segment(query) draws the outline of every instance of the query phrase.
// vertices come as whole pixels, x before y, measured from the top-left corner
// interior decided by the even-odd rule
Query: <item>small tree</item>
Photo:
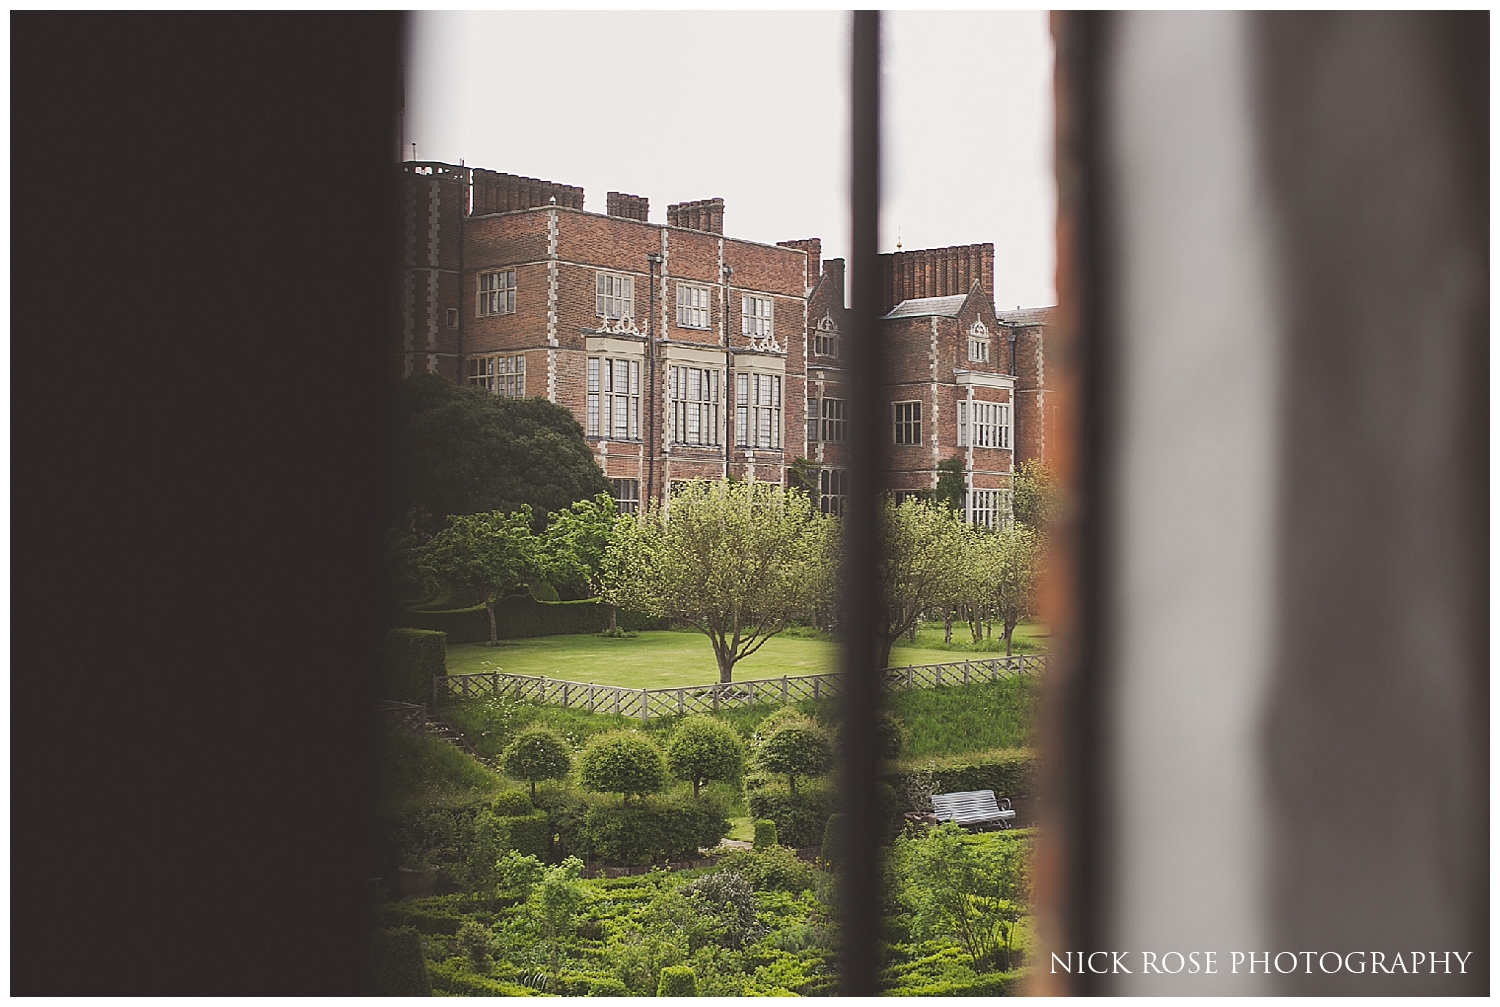
[[[591,499],[574,502],[571,507],[552,513],[540,543],[539,560],[542,574],[553,586],[572,598],[594,597],[600,595],[603,561],[614,526],[619,518],[617,503],[607,494],[600,494]],[[611,630],[615,627],[614,611],[611,607]]]
[[[583,864],[577,858],[569,857],[560,865],[546,868],[539,883],[532,890],[526,905],[527,913],[549,955],[549,966],[555,981],[560,971],[562,946],[565,939],[573,935],[577,914],[584,901],[584,895],[578,880]]]
[[[536,781],[546,779],[564,779],[572,767],[572,759],[566,742],[553,731],[543,728],[532,728],[521,732],[505,750],[502,757],[503,768],[509,776],[529,782],[531,799],[536,799]]]
[[[1010,657],[1014,627],[1022,620],[1033,614],[1042,553],[1041,536],[1027,526],[1017,523],[1001,529],[989,536],[995,556],[992,564],[993,578],[990,588],[991,603],[1002,624],[1006,653]]]
[[[669,767],[675,776],[692,783],[694,798],[698,797],[701,783],[711,780],[733,782],[738,780],[743,770],[744,750],[738,734],[728,725],[708,717],[693,717],[687,719],[674,731],[666,753]]]
[[[489,619],[491,647],[497,643],[495,604],[504,598],[519,593],[538,572],[536,539],[531,533],[531,509],[525,505],[509,515],[498,511],[450,517],[448,526],[423,549],[423,563],[437,575],[450,583],[467,587],[483,599]]]
[[[644,795],[659,792],[665,783],[666,769],[661,751],[648,737],[634,732],[619,731],[595,736],[584,749],[579,760],[579,780],[585,788],[602,793],[620,793],[626,801],[631,794]]]
[[[955,594],[955,582],[963,577],[965,526],[960,515],[944,507],[908,498],[897,505],[887,501],[882,512],[883,545],[880,568],[886,603],[877,638],[877,668],[887,667],[894,641],[914,628],[922,614],[949,602]]]
[[[810,724],[793,722],[777,728],[764,739],[756,753],[756,763],[763,771],[787,776],[790,791],[796,794],[796,779],[800,776],[817,776],[827,771],[832,761],[832,750],[826,732]]]
[[[1018,466],[1012,476],[1012,511],[1015,521],[1026,526],[1036,533],[1045,535],[1051,522],[1056,519],[1061,508],[1061,487],[1049,466],[1029,458]]]

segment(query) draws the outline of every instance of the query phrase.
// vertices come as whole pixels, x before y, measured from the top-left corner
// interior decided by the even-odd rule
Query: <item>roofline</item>
[[[469,215],[467,219],[472,221],[539,211],[554,211],[574,213],[627,222],[633,224],[663,230],[679,231],[684,233],[713,235],[724,240],[801,255],[806,259],[808,255],[806,250],[775,244],[769,244],[751,239],[735,237],[725,234],[639,220],[635,218],[623,217],[556,205],[546,205],[507,211],[498,211],[490,213]]]

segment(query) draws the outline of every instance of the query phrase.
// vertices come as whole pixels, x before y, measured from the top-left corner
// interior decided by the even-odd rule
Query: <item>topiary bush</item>
[[[737,732],[728,724],[710,717],[696,716],[684,720],[673,732],[666,753],[669,766],[674,776],[692,783],[694,797],[698,796],[701,783],[713,780],[737,784],[743,774],[744,748]]]
[[[547,728],[536,727],[521,731],[503,753],[502,764],[507,775],[530,783],[530,798],[535,799],[537,781],[550,779],[557,780],[564,779],[572,768],[572,756],[567,744],[559,734]]]
[[[501,819],[506,829],[506,841],[509,848],[521,854],[532,856],[542,861],[549,860],[551,853],[553,831],[547,813],[539,810],[525,815],[508,817]]]
[[[629,995],[629,991],[624,982],[614,976],[592,980],[587,993],[588,996],[599,996],[622,997]]]
[[[640,865],[695,858],[700,848],[716,846],[730,829],[722,804],[708,798],[695,799],[639,801],[626,805],[596,800],[587,804],[581,816],[570,816],[560,826],[565,852],[618,865]]]
[[[685,965],[665,966],[661,971],[657,992],[657,996],[669,996],[678,997],[697,996],[696,977],[692,967]]]
[[[767,819],[760,819],[753,822],[753,847],[758,850],[778,845],[778,835],[775,823]]]
[[[771,820],[775,825],[780,843],[794,847],[805,847],[814,845],[821,841],[828,817],[833,809],[832,793],[823,786],[806,787],[798,793],[778,786],[766,786],[749,794],[747,802],[752,818]]]
[[[619,731],[596,736],[589,741],[579,759],[579,780],[586,789],[604,793],[620,793],[626,800],[632,794],[642,796],[660,791],[666,782],[666,767],[662,752],[648,736],[632,731]]]
[[[377,698],[419,704],[429,703],[432,695],[432,679],[434,675],[446,675],[446,633],[418,629],[392,629],[388,634],[380,655]]]
[[[831,767],[833,753],[829,738],[823,730],[809,723],[788,723],[778,727],[763,739],[756,752],[756,764],[761,770],[786,777],[789,789],[795,794],[798,777],[814,777],[823,774]]]
[[[822,862],[831,865],[836,865],[842,862],[843,845],[846,826],[846,817],[841,813],[832,813],[828,818],[824,829],[819,858]]]
[[[432,991],[431,981],[424,965],[419,932],[411,927],[376,929],[372,941],[368,993],[375,996],[430,996]]]

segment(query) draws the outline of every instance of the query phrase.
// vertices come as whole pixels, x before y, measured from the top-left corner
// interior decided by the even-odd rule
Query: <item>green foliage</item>
[[[637,865],[687,859],[698,856],[698,849],[715,847],[730,828],[722,804],[706,796],[698,799],[658,799],[621,805],[610,801],[593,800],[559,822],[560,834],[567,849],[611,864]]]
[[[609,625],[609,607],[597,599],[557,602],[541,602],[528,594],[504,598],[494,605],[497,635],[502,640],[580,634],[597,634]],[[401,607],[390,616],[397,624],[444,631],[452,644],[488,642],[489,638],[488,616],[484,605],[452,610],[415,610]],[[667,628],[667,620],[630,611],[619,611],[617,625],[626,630],[661,630]]]
[[[578,879],[583,864],[578,860],[570,857],[560,865],[546,869],[541,879],[534,887],[526,903],[526,910],[537,935],[549,952],[549,963],[554,977],[558,973],[563,941],[573,935],[576,916],[584,901],[584,894]]]
[[[618,523],[604,561],[603,594],[613,604],[671,618],[709,636],[722,682],[730,682],[735,664],[822,601],[834,542],[833,522],[814,511],[806,495],[766,483],[721,482],[689,482],[674,494],[667,508],[652,502],[643,512]]]
[[[842,862],[847,825],[846,816],[841,813],[835,813],[830,815],[825,825],[820,852],[820,859],[826,863],[836,865]]]
[[[696,798],[702,783],[713,780],[737,784],[743,772],[744,747],[737,732],[725,723],[709,717],[696,716],[687,718],[673,730],[666,752],[669,767],[674,775],[691,783]]]
[[[390,456],[385,467],[389,479],[393,520],[420,536],[433,533],[449,515],[496,511],[516,511],[527,505],[539,517],[611,489],[570,410],[537,397],[522,399],[503,398],[478,388],[461,387],[435,375],[419,375],[398,382],[393,400]]]
[[[456,958],[446,961],[426,961],[426,968],[434,990],[448,995],[461,996],[534,996],[537,992],[525,986],[502,981],[476,974],[470,970],[468,961],[463,958]]]
[[[909,740],[903,757],[909,760],[956,755],[964,752],[1035,746],[1038,712],[1043,692],[1041,679],[1029,676],[1001,678],[995,681],[930,689],[916,689],[890,694],[888,701],[902,722],[909,726]]]
[[[431,996],[432,986],[423,962],[420,935],[411,927],[377,929],[373,936],[370,959],[370,973],[368,993],[374,996]]]
[[[778,845],[778,840],[775,822],[765,819],[758,819],[753,822],[753,847],[758,850]]]
[[[811,786],[795,792],[776,786],[767,786],[748,794],[747,804],[752,816],[758,819],[768,819],[774,822],[780,842],[790,847],[805,847],[815,845],[821,840],[827,819],[833,808],[832,793],[823,787]]]
[[[599,593],[604,556],[615,525],[619,518],[617,504],[608,493],[602,493],[591,499],[576,501],[569,507],[552,513],[542,540],[540,563],[543,574],[552,585],[572,598],[592,597]]]
[[[1036,589],[1041,573],[1043,543],[1040,535],[1021,523],[1015,523],[992,530],[972,528],[966,532],[963,586],[955,599],[965,601],[975,642],[981,638],[979,620],[992,618],[1000,621],[1007,654],[1010,650],[1010,639],[1015,626],[1034,612]]]
[[[455,944],[469,960],[471,966],[477,973],[483,973],[488,969],[491,953],[491,935],[488,929],[473,919],[464,921],[457,931]]]
[[[708,920],[713,930],[713,942],[719,946],[738,949],[764,935],[767,929],[759,922],[756,913],[756,903],[752,886],[744,876],[731,870],[721,870],[702,876],[680,889],[694,906],[700,919]]]
[[[811,503],[816,507],[820,496],[820,487],[819,483],[820,469],[816,463],[799,456],[787,467],[786,480],[787,487],[801,492],[806,495]]]
[[[378,810],[385,814],[399,814],[416,808],[459,804],[485,798],[501,790],[504,785],[501,778],[452,745],[431,736],[410,734],[386,735],[380,737],[377,748]]]
[[[929,794],[984,790],[991,790],[998,796],[1032,796],[1038,792],[1040,768],[1036,753],[1027,749],[1004,749],[900,764],[891,768],[888,778],[901,802],[902,810],[930,811]]]
[[[832,746],[826,732],[810,724],[787,723],[774,730],[760,742],[755,752],[756,766],[766,772],[787,776],[789,790],[795,795],[797,777],[817,777],[831,768],[833,755]]]
[[[629,991],[625,984],[619,979],[613,976],[591,980],[586,996],[606,996],[615,997],[628,995]]]
[[[925,612],[938,610],[961,594],[968,529],[960,514],[940,506],[909,498],[897,505],[886,498],[880,515],[884,545],[878,565],[885,598],[878,634],[878,667],[887,667],[893,643],[913,628]]]
[[[646,735],[629,731],[618,731],[591,739],[579,759],[579,780],[585,788],[602,793],[621,793],[627,800],[630,795],[644,795],[660,791],[665,783],[666,769],[661,750]]]
[[[379,698],[411,703],[425,704],[431,701],[433,675],[446,675],[446,637],[445,633],[414,629],[391,629],[388,634],[380,656]]]
[[[667,966],[662,969],[656,995],[674,997],[697,996],[696,976],[691,966],[682,965],[680,966]]]
[[[880,757],[887,761],[897,760],[906,751],[910,743],[910,732],[902,719],[890,711],[883,709],[877,713],[876,726],[877,747]]]
[[[933,493],[934,502],[952,512],[962,512],[964,505],[964,499],[967,489],[963,468],[963,460],[957,456],[940,461],[937,466],[938,477],[936,487]]]
[[[520,733],[505,750],[502,761],[505,772],[511,777],[529,782],[534,798],[537,781],[547,779],[564,779],[572,769],[572,758],[566,742],[553,731],[543,728],[532,728]]]
[[[1039,535],[1045,535],[1052,523],[1060,515],[1062,499],[1061,487],[1055,475],[1048,466],[1033,459],[1028,459],[1020,464],[1013,475],[1012,510],[1015,520]]]
[[[502,818],[529,815],[535,810],[532,800],[526,791],[520,790],[511,790],[500,793],[495,799],[491,807],[494,814]]]
[[[538,543],[531,532],[531,511],[525,504],[517,511],[509,514],[497,511],[449,516],[447,527],[422,549],[421,562],[437,577],[471,591],[483,601],[489,614],[491,645],[497,641],[497,628],[493,613],[495,603],[504,597],[520,593],[527,582],[539,574]]]
[[[818,873],[812,865],[799,859],[791,849],[785,846],[777,845],[761,849],[732,851],[721,860],[719,866],[722,871],[732,871],[743,876],[756,891],[776,891],[794,894],[811,890],[816,886]]]
[[[554,603],[560,601],[560,596],[557,590],[548,579],[540,579],[527,584],[527,589],[529,596],[537,601],[545,603]]]
[[[550,856],[553,831],[548,815],[544,811],[538,810],[525,815],[506,817],[500,820],[504,823],[507,846],[519,854],[531,856],[544,861]]]

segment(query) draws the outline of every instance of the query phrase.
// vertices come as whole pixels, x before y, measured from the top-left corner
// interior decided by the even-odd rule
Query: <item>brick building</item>
[[[806,457],[818,470],[821,507],[838,512],[847,494],[844,262],[823,259],[817,238],[768,245],[725,236],[722,198],[671,204],[665,225],[649,223],[646,197],[610,192],[605,215],[583,211],[582,189],[444,163],[403,163],[403,268],[399,326],[399,373],[431,372],[508,396],[543,396],[574,411],[624,510],[664,494],[676,480],[732,476],[784,484],[793,461]],[[1046,454],[1042,352],[1050,309],[995,313],[992,244],[896,253],[883,257],[893,466],[888,483],[897,494],[931,489],[943,459],[959,458],[967,480],[969,518],[988,524],[1008,513],[1009,476],[1016,461]]]

